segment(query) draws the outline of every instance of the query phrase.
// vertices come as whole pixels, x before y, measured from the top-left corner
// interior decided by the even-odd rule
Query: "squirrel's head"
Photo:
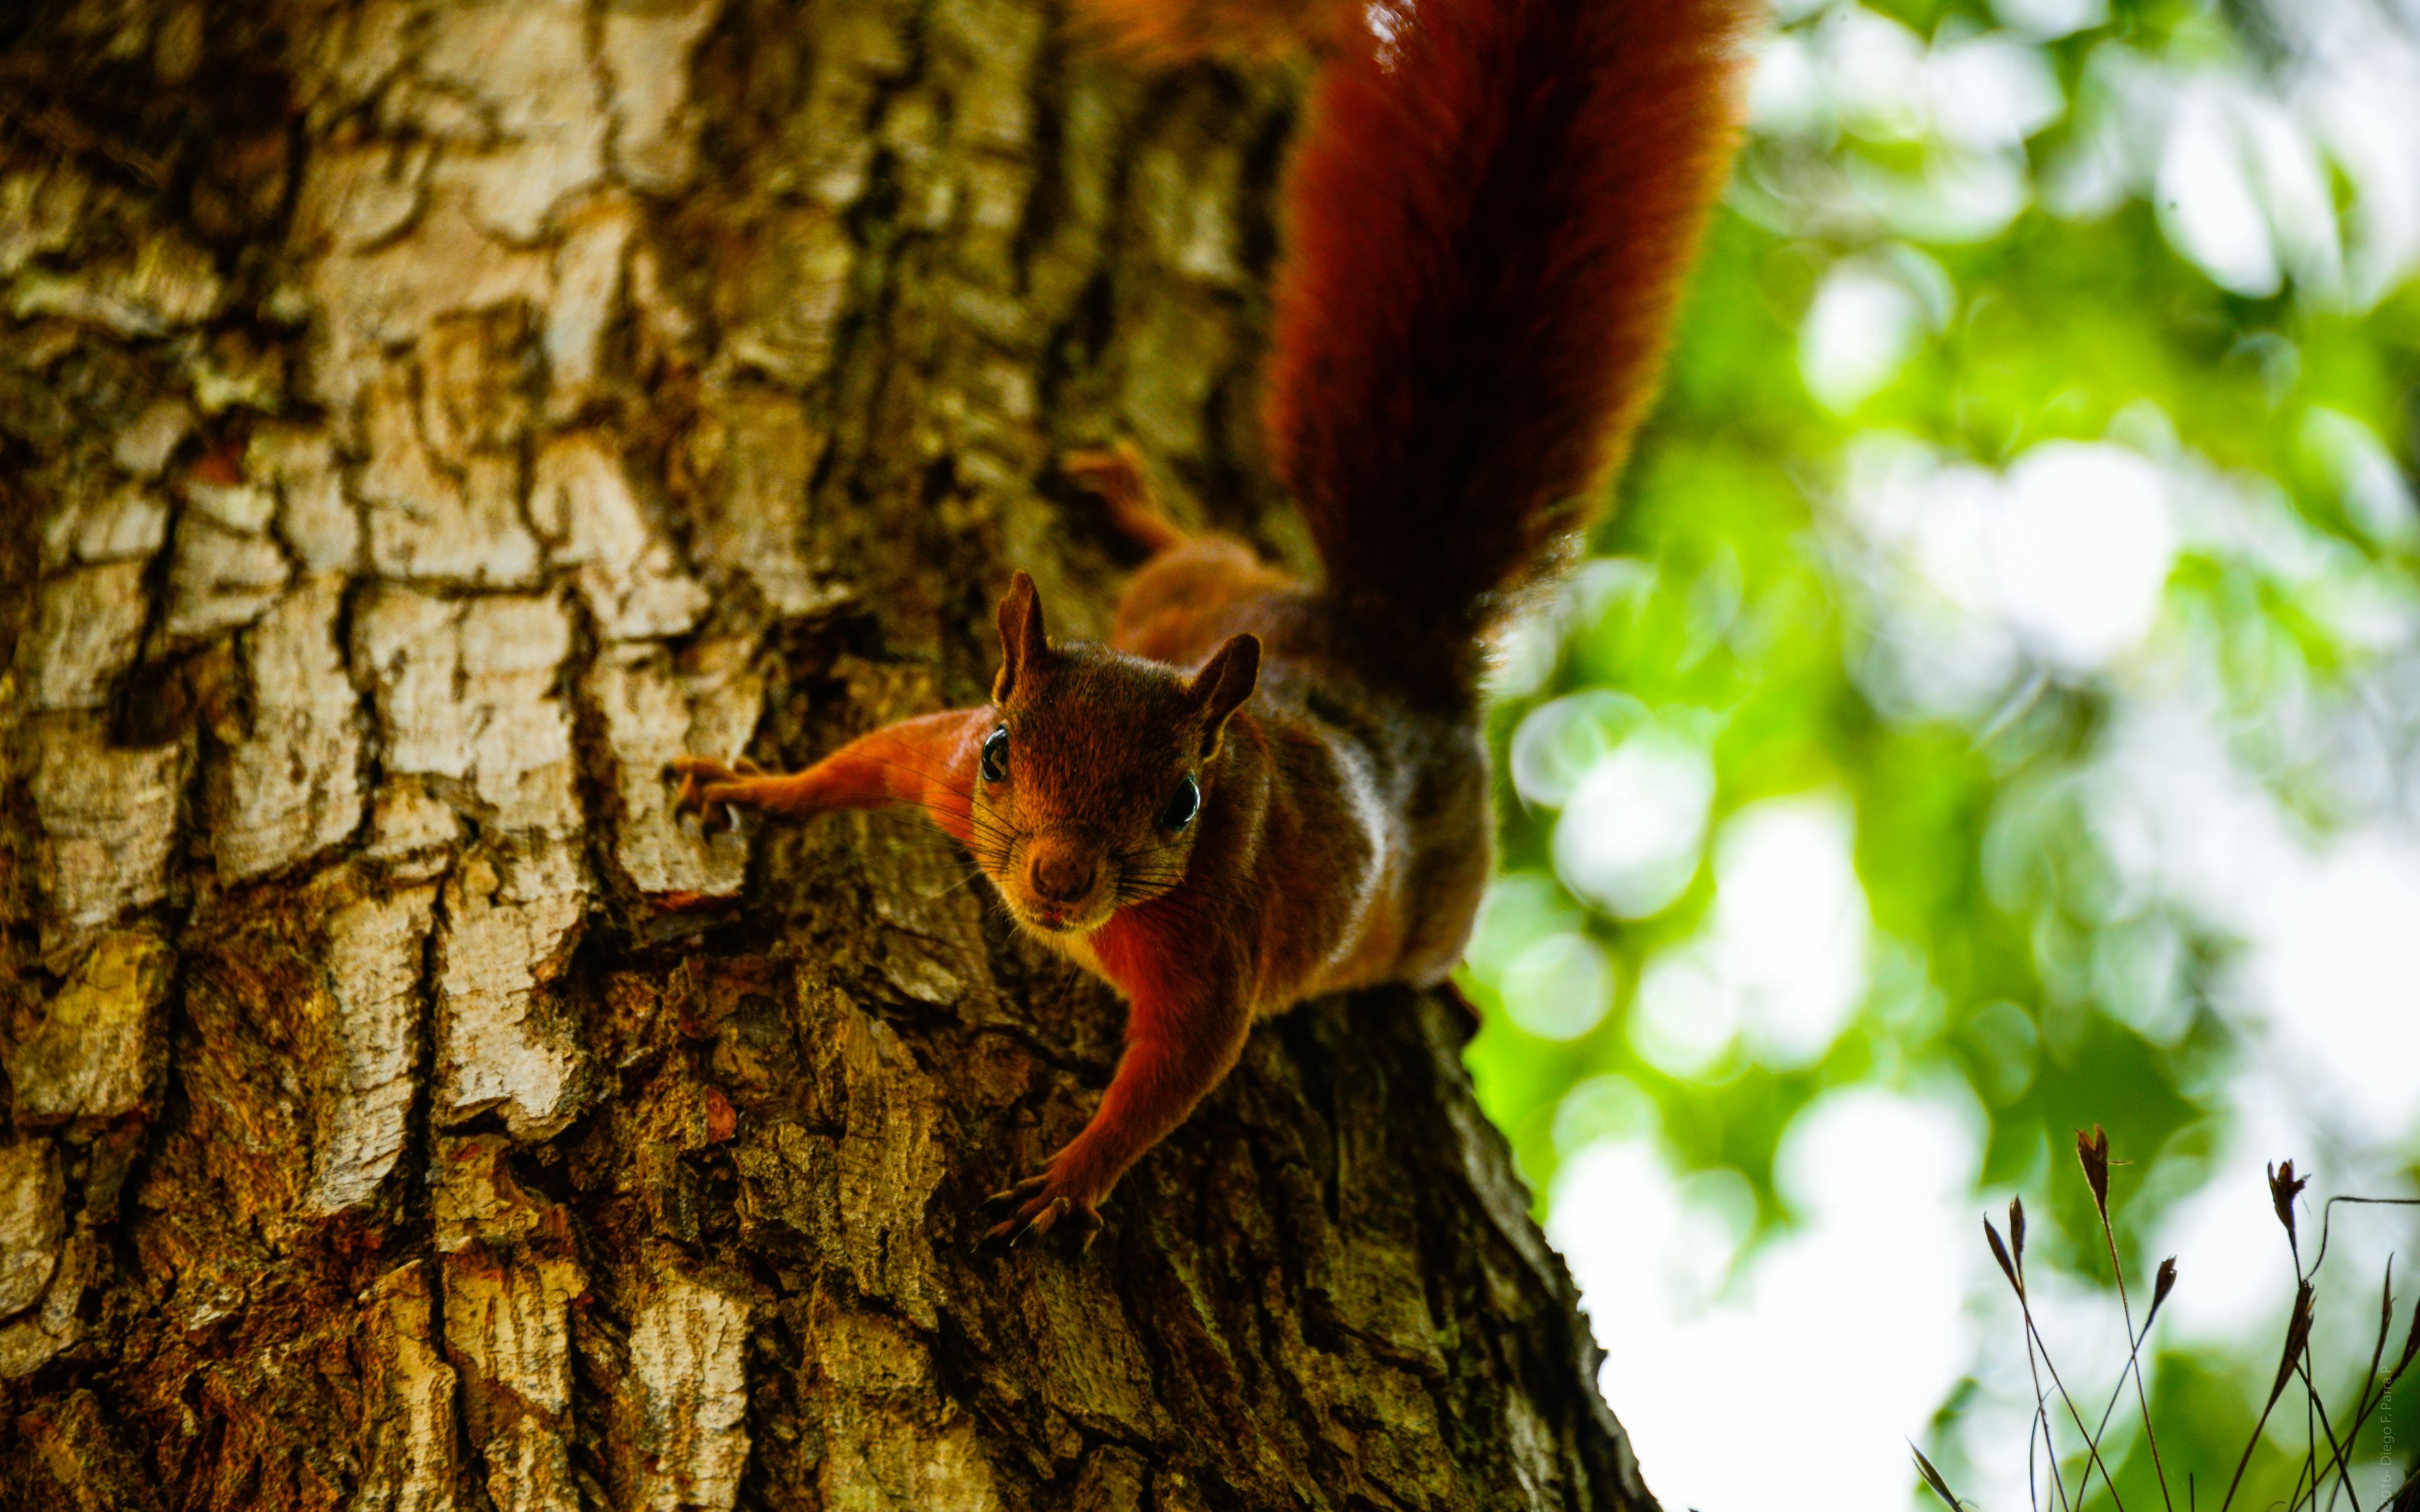
[[[1064,935],[1097,929],[1119,908],[1166,893],[1184,878],[1194,844],[1218,799],[1215,765],[1231,717],[1256,685],[1261,647],[1253,635],[1233,636],[1194,674],[1095,645],[1047,641],[1039,597],[1030,578],[1020,571],[998,610],[1004,657],[992,692],[998,721],[985,736],[972,804],[976,856],[1019,921],[1047,935]]]

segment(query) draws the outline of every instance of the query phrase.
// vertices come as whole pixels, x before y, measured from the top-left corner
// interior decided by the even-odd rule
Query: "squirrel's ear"
[[[1240,633],[1227,640],[1195,676],[1188,688],[1189,696],[1201,705],[1205,717],[1202,749],[1204,759],[1216,754],[1227,720],[1256,687],[1262,647],[1257,636]]]
[[[1031,577],[1021,569],[1015,573],[1010,588],[998,607],[998,623],[1003,648],[1003,663],[995,682],[993,703],[1005,705],[1017,678],[1029,669],[1040,665],[1049,655],[1039,594]]]

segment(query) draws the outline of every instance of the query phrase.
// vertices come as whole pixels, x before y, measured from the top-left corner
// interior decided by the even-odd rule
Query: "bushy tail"
[[[1549,565],[1558,538],[1586,524],[1653,392],[1676,301],[1739,133],[1742,37],[1761,8],[1756,0],[1375,0],[1335,38],[1293,166],[1265,422],[1276,468],[1304,506],[1334,594],[1357,619],[1414,633],[1444,654],[1468,643],[1510,594]],[[1466,688],[1476,665],[1454,669]]]

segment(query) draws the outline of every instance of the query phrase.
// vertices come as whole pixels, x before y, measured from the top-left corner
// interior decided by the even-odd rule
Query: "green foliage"
[[[2275,36],[2238,29],[2261,8],[2120,0],[2102,23],[2051,39],[2015,40],[1977,0],[1869,0],[1932,53],[1985,32],[2040,60],[2059,108],[2000,149],[1859,121],[1857,100],[1761,115],[1734,194],[1710,237],[1662,401],[1575,588],[1510,651],[1492,726],[1499,761],[1504,881],[1493,896],[1464,983],[1487,1018],[1468,1063],[1546,1210],[1560,1166],[1594,1138],[1655,1138],[1678,1171],[1735,1170],[1753,1192],[1767,1240],[1790,1226],[1775,1156],[1792,1118],[1827,1090],[1963,1085],[1989,1120],[1979,1177],[1988,1194],[2017,1188],[2046,1210],[2045,1263],[2103,1276],[2088,1200],[2065,1162],[2073,1129],[2105,1124],[2122,1161],[2112,1210],[2131,1266],[2170,1203],[2205,1180],[2246,1043],[2221,987],[2245,949],[2234,923],[2172,889],[2147,887],[2100,827],[2095,766],[2116,725],[2177,683],[2206,686],[2247,780],[2318,834],[2364,819],[2280,729],[2290,705],[2372,696],[2366,680],[2408,646],[2381,642],[2358,603],[2413,604],[2420,533],[2359,489],[2360,460],[2395,455],[2420,379],[2420,292],[2401,275],[2375,298],[2289,267],[2272,294],[2234,292],[2189,255],[2141,178],[2078,207],[2071,182],[2128,107],[2097,83],[2121,56],[2185,79],[2220,75],[2270,88],[2289,61]],[[1883,667],[1937,586],[1896,579],[1859,514],[1857,470],[1877,437],[1932,466],[1997,477],[2055,440],[2118,449],[2175,480],[2179,531],[2156,622],[2134,645],[2081,667],[2029,646],[1975,699],[1901,697]],[[1641,980],[1719,933],[1726,823],[1762,800],[1812,795],[1847,805],[1863,913],[1854,1013],[1812,1049],[1779,1053],[1748,1027],[1723,1044],[1658,1053],[1641,1017]],[[1522,791],[1515,736],[1553,717],[1567,776],[1652,735],[1703,752],[1712,773],[1711,811],[1685,874],[1655,906],[1605,906],[1557,852],[1565,806]],[[2275,1357],[2273,1338],[2245,1338],[2238,1354],[2185,1350],[2158,1361],[2155,1403],[2170,1464],[2229,1465]],[[1810,383],[1819,302],[1854,274],[1884,291],[1874,308],[1908,328],[1869,382]],[[2015,174],[2021,199],[1997,224],[1951,228],[1891,197],[1925,172],[1983,161]],[[1611,1011],[1559,1020],[1590,960],[1586,941],[1611,965]],[[1784,33],[1814,51],[1845,13],[1838,8],[1794,18]],[[2408,1388],[2383,1431],[2408,1453],[2420,1438]],[[2126,1459],[2119,1489],[2157,1505],[2148,1458]]]

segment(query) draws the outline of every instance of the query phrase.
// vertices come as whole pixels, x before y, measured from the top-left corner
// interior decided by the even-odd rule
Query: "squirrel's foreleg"
[[[995,717],[988,707],[929,715],[885,727],[849,743],[802,772],[768,775],[744,760],[729,764],[695,756],[677,759],[671,769],[682,780],[675,810],[697,812],[710,829],[732,807],[746,807],[792,817],[909,803],[921,807],[947,832],[965,844],[973,833],[971,804],[980,741]]]
[[[1082,1232],[1086,1249],[1101,1226],[1097,1206],[1137,1160],[1184,1121],[1196,1104],[1226,1076],[1241,1055],[1251,1026],[1250,1007],[1238,991],[1218,990],[1175,999],[1137,996],[1130,1007],[1125,1048],[1101,1103],[1083,1130],[1036,1175],[989,1198],[990,1204],[1010,1212],[985,1236],[989,1241],[1014,1241],[1064,1225]]]

